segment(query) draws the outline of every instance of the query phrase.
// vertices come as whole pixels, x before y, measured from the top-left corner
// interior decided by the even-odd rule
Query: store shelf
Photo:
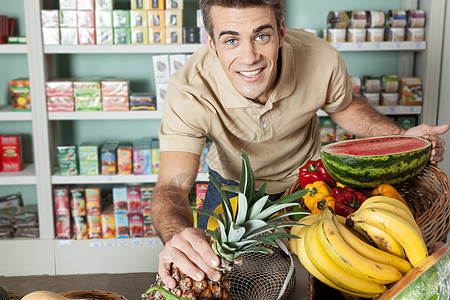
[[[422,106],[374,106],[375,109],[379,112],[386,115],[417,115],[421,114],[422,110]],[[328,114],[322,110],[320,110],[316,113],[319,117],[323,117],[328,116]]]
[[[132,119],[134,120],[157,119],[161,119],[162,113],[161,111],[133,111],[117,112],[101,111],[99,112],[49,112],[48,115],[49,120],[128,120]]]
[[[335,43],[331,43],[336,49],[343,52],[348,51],[417,51],[426,49],[426,41],[413,41],[411,42],[353,42]]]
[[[54,246],[56,270],[56,274],[60,275],[65,274],[111,273],[157,272],[158,266],[158,260],[154,258],[163,249],[163,245],[160,239],[156,237],[151,238],[109,239],[83,240],[54,240]]]
[[[27,121],[32,120],[32,116],[31,111],[12,111],[11,106],[0,106],[0,121]]]
[[[205,45],[203,44],[173,44],[168,45],[44,45],[44,53],[49,54],[105,54],[109,53],[114,54],[127,53],[141,53],[145,54],[168,53],[190,53],[194,52]]]
[[[144,175],[109,175],[87,176],[77,175],[79,176],[60,176],[56,171],[52,177],[52,184],[116,184],[144,183],[156,183],[158,178],[158,174]],[[204,182],[208,181],[208,174],[202,174],[197,175],[196,182]]]
[[[0,186],[3,185],[31,185],[36,184],[36,173],[34,164],[26,164],[21,172],[0,172]]]
[[[27,52],[27,48],[26,44],[0,44],[0,54],[26,54]]]

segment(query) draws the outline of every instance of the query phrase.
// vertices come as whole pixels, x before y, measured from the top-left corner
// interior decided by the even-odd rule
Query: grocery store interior
[[[158,178],[159,158],[158,130],[169,77],[184,64],[192,53],[204,46],[203,21],[199,12],[198,0],[0,0],[0,150],[6,144],[18,153],[12,159],[0,152],[0,209],[8,212],[0,216],[0,285],[8,291],[23,295],[40,289],[58,292],[77,290],[98,290],[114,292],[128,299],[138,299],[154,280],[158,265],[158,254],[163,247],[152,226],[149,206],[152,189]],[[376,109],[404,127],[410,128],[423,123],[433,125],[450,124],[450,2],[445,0],[393,0],[389,1],[327,0],[319,1],[285,0],[285,27],[305,29],[320,38],[327,39],[342,54],[354,84],[354,93],[365,99]],[[325,112],[319,110],[322,143],[356,138],[332,122]],[[208,181],[206,157],[210,143],[206,143],[197,180],[191,192],[192,206],[201,196]],[[308,273],[294,256],[296,284],[293,299],[307,299]],[[447,158],[437,166],[446,174],[450,174],[450,149],[446,145]],[[349,23],[342,28],[336,23],[341,12],[348,12]],[[135,149],[143,150],[139,166],[133,165]],[[70,198],[80,202],[78,207],[64,210]],[[358,28],[357,11],[364,15],[362,28]],[[441,136],[450,146],[450,132]],[[414,10],[424,14],[413,15]],[[139,203],[136,211],[133,203]]]

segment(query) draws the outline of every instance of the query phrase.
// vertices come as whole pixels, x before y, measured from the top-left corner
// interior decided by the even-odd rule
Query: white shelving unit
[[[55,173],[51,158],[53,149],[55,120],[144,120],[161,118],[160,112],[74,112],[66,113],[46,112],[45,81],[49,78],[47,68],[51,71],[54,56],[58,54],[135,54],[150,55],[160,53],[191,53],[204,46],[197,44],[186,45],[110,46],[57,46],[43,45],[42,41],[40,13],[44,0],[23,0],[26,25],[27,45],[0,45],[0,54],[23,54],[27,56],[33,106],[33,112],[11,112],[9,107],[0,107],[0,121],[31,120],[33,129],[34,164],[26,166],[25,170],[16,174],[0,173],[0,185],[18,185],[35,184],[36,188],[40,226],[40,239],[24,239],[0,240],[0,263],[1,275],[11,276],[22,275],[54,274],[142,272],[157,271],[158,253],[162,248],[158,238],[86,240],[82,241],[68,240],[55,240],[55,235],[52,193],[53,184],[103,184],[157,182],[157,175],[143,176],[60,176]],[[427,12],[426,42],[378,43],[338,43],[332,44],[340,51],[399,51],[398,76],[416,75],[423,77],[424,95],[427,107],[375,107],[381,112],[387,114],[422,114],[423,123],[435,124],[437,101],[435,94],[439,91],[440,71],[442,44],[442,36],[445,0],[428,1],[425,5],[416,0],[402,0],[403,9],[424,8]],[[207,174],[199,174],[197,181],[207,181]],[[415,63],[419,55],[419,64]]]
[[[417,115],[421,114],[422,108],[421,106],[374,106],[375,109],[381,113],[387,115]],[[320,117],[324,117],[328,116],[328,114],[322,110],[318,110],[317,115]]]

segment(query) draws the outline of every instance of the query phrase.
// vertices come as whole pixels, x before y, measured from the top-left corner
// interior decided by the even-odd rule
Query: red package
[[[136,237],[143,237],[143,217],[142,213],[138,212],[128,213],[129,221],[130,236],[131,238]]]
[[[140,187],[136,186],[128,186],[127,189],[127,198],[128,208],[128,212],[141,212],[141,192]]]
[[[20,172],[23,168],[23,162],[22,139],[22,135],[12,135],[6,136],[0,136],[0,161],[1,167],[0,169],[4,172]]]
[[[89,239],[93,239],[102,238],[102,228],[101,219],[100,215],[88,215],[87,218],[88,231],[88,235]]]
[[[8,27],[7,36],[7,37],[12,36],[16,35],[15,34],[15,28],[16,20],[13,18],[7,18]]]
[[[55,215],[58,216],[70,216],[70,208],[69,191],[68,187],[56,187],[58,188],[54,188],[53,193],[55,209]]]
[[[47,100],[47,111],[51,112],[56,111],[60,111],[58,112],[65,111],[74,111],[75,107],[74,98],[72,97],[48,97]]]
[[[59,239],[71,239],[71,229],[70,216],[56,216],[56,238]]]
[[[7,16],[0,15],[0,44],[7,43],[8,23],[7,19],[8,20]]]
[[[86,210],[87,215],[100,215],[101,211],[100,202],[100,187],[88,187],[90,188],[85,188]]]
[[[46,97],[73,97],[74,95],[73,81],[69,79],[65,80],[51,80],[46,82]]]

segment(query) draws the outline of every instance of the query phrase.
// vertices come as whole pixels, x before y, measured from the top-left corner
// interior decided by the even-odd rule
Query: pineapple
[[[224,212],[218,215],[211,211],[205,210],[198,210],[199,213],[205,214],[216,219],[220,227],[215,231],[208,230],[207,234],[211,237],[211,246],[213,250],[221,259],[221,264],[218,268],[222,275],[220,280],[215,282],[206,278],[202,281],[196,281],[184,274],[173,263],[171,269],[171,276],[177,280],[177,287],[173,289],[166,288],[158,275],[154,284],[143,296],[144,299],[181,299],[212,299],[231,299],[231,284],[227,278],[227,274],[235,264],[242,263],[242,254],[251,252],[268,253],[273,251],[265,245],[279,247],[274,240],[282,238],[296,238],[297,236],[282,232],[276,232],[277,228],[298,225],[297,222],[288,220],[283,217],[296,214],[306,214],[302,212],[295,212],[279,213],[286,208],[300,205],[296,201],[307,193],[304,189],[272,202],[268,199],[268,195],[264,195],[267,181],[262,185],[259,191],[255,192],[254,175],[247,154],[242,150],[242,167],[239,186],[224,186],[211,176],[210,180],[220,192]],[[237,193],[237,205],[236,212],[234,212],[227,192]]]

